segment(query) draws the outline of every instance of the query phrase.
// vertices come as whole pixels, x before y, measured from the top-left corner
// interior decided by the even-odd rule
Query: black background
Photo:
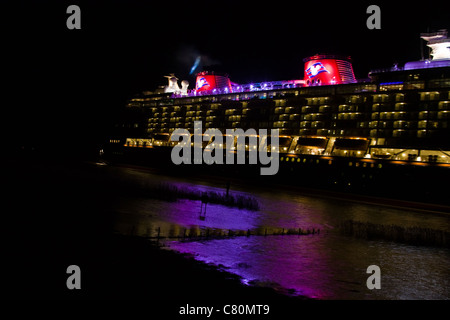
[[[125,106],[126,100],[143,90],[152,90],[166,82],[163,76],[172,73],[194,84],[194,78],[188,74],[197,56],[201,56],[203,65],[212,64],[229,74],[232,81],[239,83],[254,81],[302,79],[303,58],[316,53],[332,53],[352,56],[356,78],[365,78],[371,69],[382,68],[421,58],[419,33],[450,27],[450,16],[446,2],[379,2],[359,1],[355,2],[255,1],[224,2],[178,1],[121,1],[2,1],[0,5],[2,85],[1,107],[2,149],[6,155],[16,151],[29,151],[73,157],[90,155],[107,140],[111,124]],[[98,229],[106,228],[102,214],[110,214],[103,206],[112,195],[97,176],[83,177],[75,169],[69,173],[51,162],[37,172],[27,161],[17,164],[12,171],[3,165],[2,181],[7,190],[2,221],[2,256],[2,296],[12,293],[20,297],[26,292],[31,298],[54,297],[63,291],[67,296],[65,266],[82,261],[100,274],[110,266],[89,262],[99,254],[91,240],[98,239]],[[68,30],[66,9],[72,3],[81,7],[81,30]],[[366,9],[372,3],[381,7],[381,30],[368,30]],[[113,287],[116,280],[124,281],[112,271],[104,277]],[[178,305],[168,309],[172,315]],[[311,306],[319,315],[324,312]],[[51,157],[55,163],[60,159]]]
[[[2,115],[5,145],[12,148],[30,148],[69,154],[79,153],[97,148],[107,139],[111,123],[129,97],[144,90],[152,90],[166,82],[164,75],[175,73],[179,78],[188,80],[193,87],[194,78],[189,72],[197,56],[202,56],[200,68],[209,64],[229,74],[232,82],[243,83],[276,80],[302,79],[303,58],[316,53],[342,54],[352,56],[356,78],[365,78],[371,69],[387,67],[421,58],[419,33],[450,27],[450,16],[443,2],[377,2],[381,9],[381,30],[369,30],[366,26],[368,1],[346,2],[309,2],[287,1],[283,2],[229,1],[222,2],[202,1],[70,1],[10,1],[1,3],[2,45],[4,85]],[[66,27],[67,7],[71,4],[78,4],[81,10],[81,30],[70,30]]]

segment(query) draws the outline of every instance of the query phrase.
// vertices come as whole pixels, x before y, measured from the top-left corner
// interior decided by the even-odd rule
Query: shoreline
[[[269,287],[246,286],[240,277],[218,267],[197,261],[194,257],[171,250],[159,248],[143,237],[127,236],[115,233],[113,228],[114,208],[107,204],[119,192],[104,179],[102,174],[91,174],[98,171],[80,162],[56,162],[22,161],[7,163],[5,170],[6,199],[2,233],[2,250],[4,259],[0,269],[5,276],[1,289],[4,296],[9,299],[46,300],[84,300],[125,299],[150,300],[182,304],[190,302],[220,301],[230,303],[234,301],[267,301],[296,302],[310,298],[298,296],[292,297]],[[75,264],[81,268],[81,290],[69,290],[65,284],[68,278],[67,267]]]
[[[167,247],[159,247],[142,237],[130,236],[116,234],[112,236],[112,243],[118,247],[126,250],[137,251],[136,255],[148,253],[147,257],[142,257],[142,263],[139,268],[149,273],[148,269],[153,269],[150,273],[162,278],[169,277],[172,279],[163,282],[164,288],[160,288],[157,299],[164,299],[166,294],[169,299],[192,301],[201,301],[224,300],[232,298],[232,300],[273,300],[285,302],[291,302],[303,300],[315,300],[308,297],[299,295],[289,295],[287,290],[249,285],[242,283],[242,277],[229,272],[221,267],[196,260],[194,256],[190,254],[181,253]],[[184,282],[180,288],[180,281]],[[180,290],[182,287],[188,290]],[[140,275],[133,276],[140,278]]]
[[[65,261],[76,261],[81,270],[81,290],[67,290],[60,285],[58,289],[51,279],[47,279],[34,294],[26,299],[76,300],[140,300],[168,302],[175,304],[218,302],[223,301],[227,302],[275,301],[282,304],[289,304],[307,300],[317,300],[305,296],[295,295],[289,295],[287,289],[247,285],[241,282],[241,277],[212,264],[196,260],[193,255],[181,253],[169,248],[161,248],[142,237],[124,235],[120,234],[102,235],[102,240],[95,240],[94,246],[91,241],[85,243],[69,256],[61,257]]]

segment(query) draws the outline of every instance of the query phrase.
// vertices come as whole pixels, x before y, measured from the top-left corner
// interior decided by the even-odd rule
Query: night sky
[[[189,72],[196,58],[201,55],[201,66],[214,65],[216,69],[228,73],[233,82],[242,83],[276,80],[302,79],[303,58],[318,53],[351,55],[356,78],[365,78],[371,69],[390,67],[396,62],[400,64],[421,58],[419,33],[445,28],[450,29],[450,15],[445,2],[389,1],[324,2],[318,1],[261,1],[257,2],[209,1],[166,1],[159,3],[155,1],[2,1],[1,12],[3,76],[8,80],[3,92],[2,125],[6,132],[7,145],[15,148],[23,146],[45,149],[78,150],[86,146],[96,146],[108,137],[109,126],[128,98],[144,90],[151,90],[166,83],[165,75],[172,73],[194,85],[194,78]],[[72,3],[81,7],[81,30],[68,30],[66,9]],[[367,8],[372,3],[381,7],[381,30],[367,30]]]

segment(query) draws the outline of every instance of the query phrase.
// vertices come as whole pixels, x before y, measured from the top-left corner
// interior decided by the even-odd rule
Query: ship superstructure
[[[188,90],[186,81],[182,82],[183,90],[179,89],[174,76],[169,76],[169,85],[163,93],[145,92],[129,100],[127,105],[128,123],[123,124],[122,135],[110,140],[126,147],[145,148],[171,146],[170,135],[176,128],[184,128],[193,131],[194,121],[201,121],[204,128],[217,128],[223,132],[228,128],[278,129],[282,138],[282,145],[279,151],[284,153],[329,156],[346,156],[440,163],[450,163],[449,123],[450,115],[450,52],[447,47],[449,41],[444,30],[436,33],[421,34],[432,50],[428,60],[405,63],[404,67],[395,66],[389,69],[371,71],[370,80],[357,81],[354,76],[350,58],[327,55],[317,55],[304,59],[304,80],[277,81],[239,85],[230,81],[229,76],[206,71],[197,74],[195,89]]]

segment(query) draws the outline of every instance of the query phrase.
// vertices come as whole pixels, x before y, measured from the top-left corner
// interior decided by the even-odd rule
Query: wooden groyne
[[[319,229],[311,228],[262,228],[242,230],[228,229],[200,228],[183,228],[178,230],[178,232],[171,231],[163,232],[159,226],[154,233],[145,235],[142,237],[152,240],[158,240],[172,239],[182,241],[192,241],[207,240],[222,239],[238,237],[263,236],[295,236],[318,235],[322,231]],[[132,228],[130,235],[135,235]]]
[[[395,225],[387,225],[370,223],[351,220],[345,220],[340,224],[339,229],[341,233],[347,235],[369,240],[384,240],[415,245],[420,245],[446,247],[450,247],[450,232],[428,228],[416,227],[406,227]]]
[[[152,195],[157,198],[163,200],[174,201],[178,199],[198,200],[204,203],[217,204],[244,209],[248,209],[253,211],[257,211],[260,209],[258,201],[254,198],[250,196],[238,195],[233,195],[229,194],[229,191],[222,193],[221,192],[192,190],[187,188],[180,188],[176,186],[168,184],[161,184],[152,189]]]

